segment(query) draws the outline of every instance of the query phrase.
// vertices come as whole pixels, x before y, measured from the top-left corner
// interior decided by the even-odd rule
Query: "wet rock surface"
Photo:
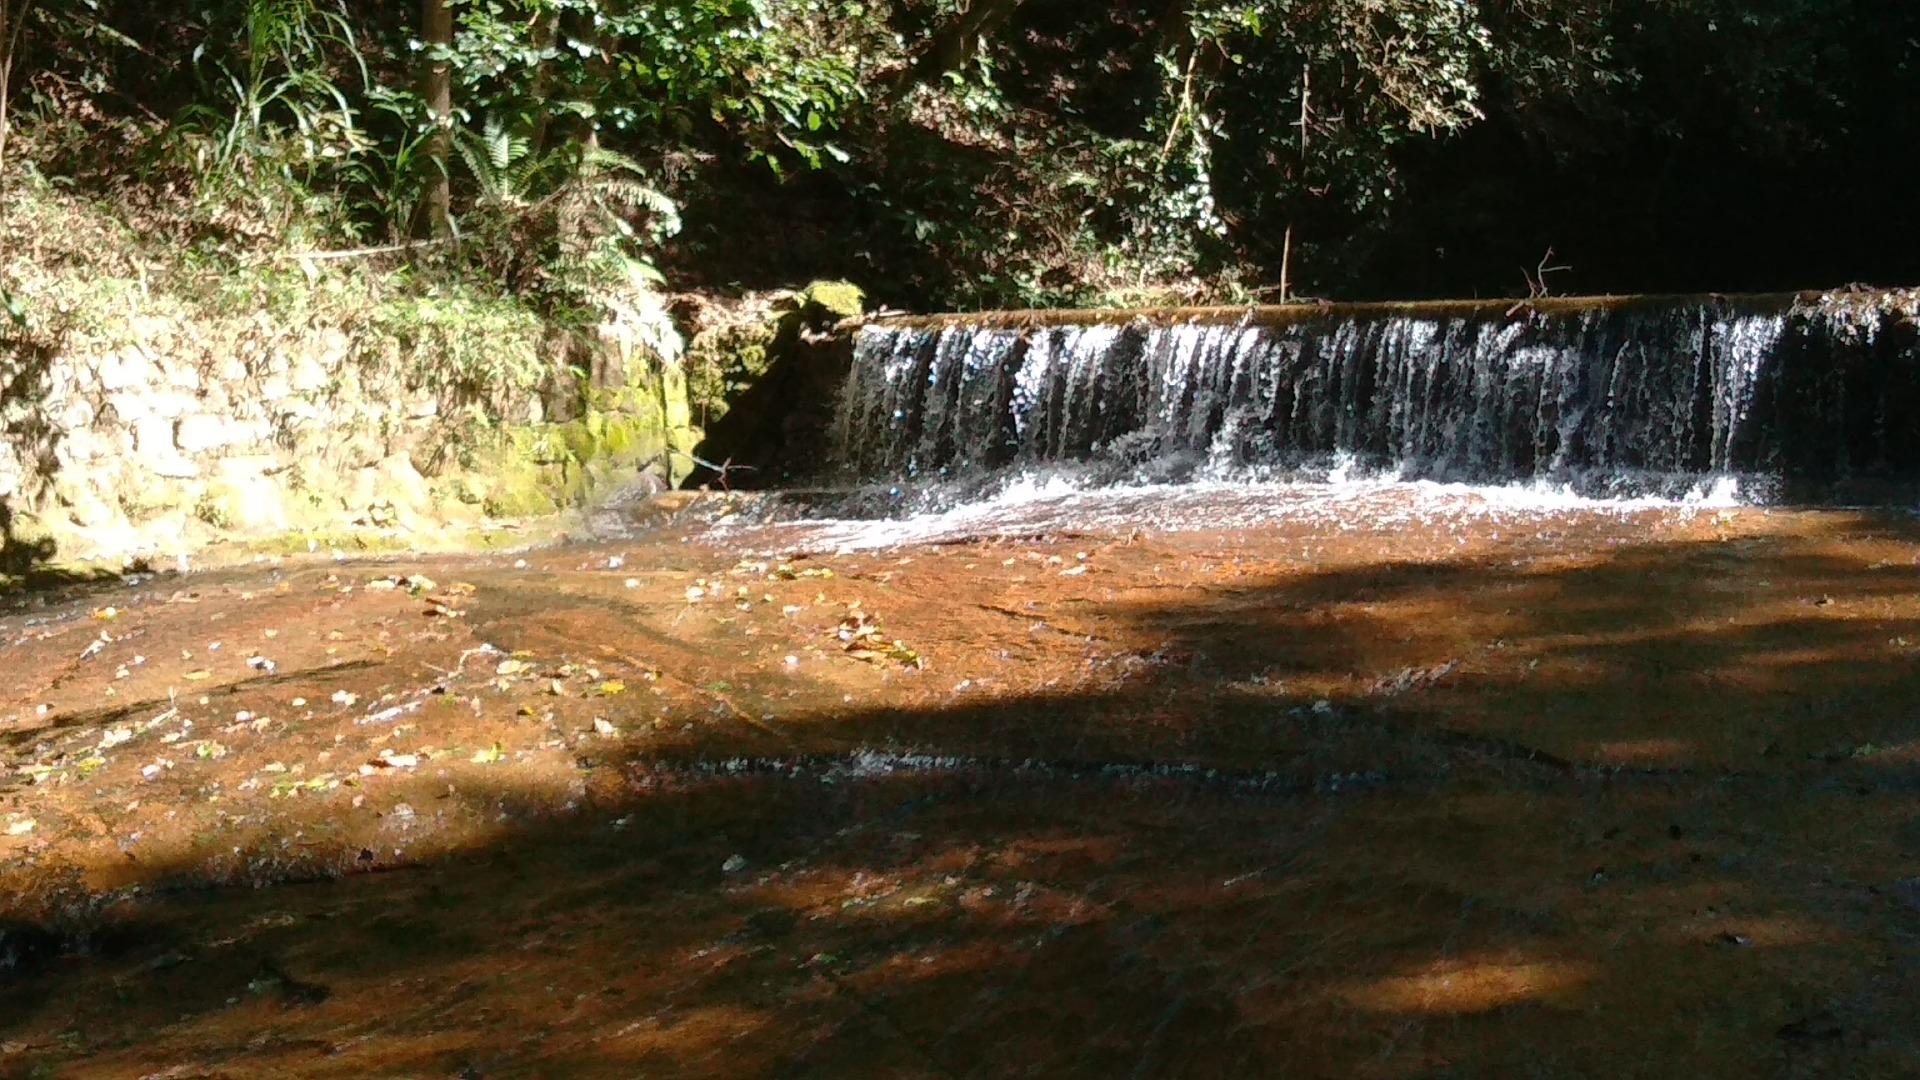
[[[1571,508],[1492,514],[1449,505],[1391,509],[1387,494],[1359,509],[1149,531],[1053,520],[887,538],[846,525],[695,527],[662,510],[658,532],[617,542],[475,558],[285,563],[17,596],[0,609],[0,1075],[600,1076],[1311,1075],[1905,1075],[1920,1065],[1909,1017],[1920,957],[1910,896],[1920,838],[1920,526],[1890,514]]]

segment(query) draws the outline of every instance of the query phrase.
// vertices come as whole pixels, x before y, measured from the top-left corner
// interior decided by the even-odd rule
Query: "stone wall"
[[[671,484],[692,465],[685,381],[674,364],[615,355],[594,358],[592,379],[548,378],[543,386],[522,386],[439,370],[434,357],[363,320],[290,328],[238,317],[212,324],[196,319],[134,315],[107,337],[58,342],[0,341],[0,562],[81,562],[183,554],[226,540],[330,542],[343,535],[384,537],[393,546],[428,547],[451,526],[484,524],[487,518],[555,511],[638,486]]]
[[[852,334],[848,324],[863,315],[864,297],[859,287],[841,281],[816,281],[802,290],[751,294],[729,305],[709,305],[684,353],[693,413],[706,438],[699,451],[704,462],[727,465],[726,477],[709,465],[695,471],[694,482],[760,488],[820,481],[830,469],[832,423],[852,361]]]

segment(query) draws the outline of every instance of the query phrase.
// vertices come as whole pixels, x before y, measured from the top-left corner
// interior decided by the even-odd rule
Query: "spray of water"
[[[864,328],[843,400],[836,455],[845,479],[894,483],[902,493],[901,511],[926,510],[1018,492],[1007,477],[1066,477],[1075,485],[1295,481],[1341,485],[1376,479],[1495,485],[1605,499],[1744,500],[1817,497],[1857,484],[1911,484],[1920,468],[1920,360],[1910,323],[1860,329],[1861,314],[1778,302],[1702,299],[1664,304],[1602,305],[1550,314],[1485,308],[1445,316],[1391,313],[1290,319],[1020,327],[962,320]]]

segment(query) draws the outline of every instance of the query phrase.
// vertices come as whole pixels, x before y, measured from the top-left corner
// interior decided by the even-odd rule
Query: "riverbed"
[[[1920,975],[1920,522],[1886,510],[1749,508],[1720,497],[1609,502],[1561,492],[1384,482],[1009,490],[986,502],[882,520],[786,519],[741,496],[659,503],[587,542],[513,554],[381,561],[289,560],[14,598],[0,620],[0,1074],[398,1076],[1911,1075],[1920,1065],[1910,1017]]]

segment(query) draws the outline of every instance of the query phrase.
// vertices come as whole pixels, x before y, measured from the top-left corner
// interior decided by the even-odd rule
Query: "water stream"
[[[859,330],[833,452],[841,479],[886,486],[901,510],[941,509],[1005,489],[1010,477],[1067,479],[1076,486],[1390,479],[1523,487],[1597,498],[1683,498],[1717,491],[1755,502],[1906,499],[1920,477],[1920,348],[1902,300],[1696,297],[1661,300],[1205,311],[1171,313],[961,316],[873,323]]]

